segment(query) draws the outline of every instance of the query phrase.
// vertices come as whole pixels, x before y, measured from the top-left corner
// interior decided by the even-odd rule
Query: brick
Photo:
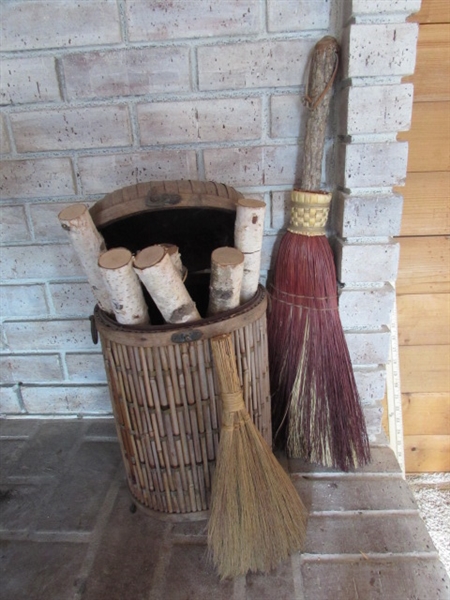
[[[51,283],[49,287],[53,303],[56,313],[60,316],[83,317],[90,317],[96,304],[90,285],[83,282],[72,282],[70,283]]]
[[[168,548],[162,545],[164,537],[168,524],[151,518],[139,511],[132,514],[129,509],[131,503],[129,491],[123,485],[120,489],[109,520],[100,539],[100,546],[103,550],[97,553],[93,566],[85,583],[83,597],[87,600],[98,600],[102,597],[107,598],[126,598],[130,596],[137,599],[149,597],[156,566],[163,555],[168,552]]]
[[[395,557],[387,557],[383,560],[372,558],[368,561],[363,556],[353,561],[337,561],[317,560],[305,562],[302,566],[302,570],[305,598],[312,598],[316,600],[347,600],[351,599],[383,600],[388,598],[393,600],[431,598],[435,600],[447,600],[450,587],[448,578],[444,566],[435,558],[425,559],[418,557],[409,557],[404,559]]]
[[[357,18],[362,16],[367,17],[371,17],[380,19],[385,18],[390,14],[401,15],[408,15],[417,12],[420,8],[421,4],[421,0],[397,0],[391,3],[387,3],[383,0],[353,0],[350,2],[346,2],[345,5],[347,18],[353,17]]]
[[[0,154],[8,154],[11,150],[8,133],[6,128],[4,116],[0,115]]]
[[[289,222],[291,212],[290,207],[291,191],[271,192],[272,205],[271,218],[271,227],[274,229],[285,229]]]
[[[67,415],[72,414],[111,414],[111,404],[109,398],[108,388],[105,386],[78,386],[69,387],[51,387],[41,386],[37,387],[23,386],[22,392],[24,404],[29,414],[54,414]]]
[[[17,321],[9,321],[4,324],[5,332],[11,352],[32,351],[40,350],[49,351],[61,350],[68,351],[72,350],[77,351],[93,350],[95,347],[91,339],[90,324],[87,319],[78,319],[58,320],[32,320],[23,322]]]
[[[59,355],[41,355],[4,355],[0,356],[0,370],[3,383],[15,383],[19,382],[28,383],[54,382],[62,380],[62,372]]]
[[[341,144],[338,151],[339,155],[337,172],[339,185],[348,189],[363,187],[382,187],[403,185],[406,177],[408,152],[408,142],[386,142],[384,143]]]
[[[343,514],[338,517],[310,515],[307,530],[307,537],[305,548],[305,553],[320,554],[325,553],[329,554],[392,553],[417,552],[430,552],[434,550],[427,530],[418,513],[405,515],[364,513],[357,515],[353,513],[349,515]]]
[[[23,412],[21,408],[19,403],[17,387],[15,386],[0,386],[0,415],[9,414],[19,414]],[[2,451],[2,457],[5,457],[6,453],[5,455]]]
[[[10,468],[9,475],[13,477],[29,477],[54,476],[60,474],[65,468],[67,460],[80,434],[80,424],[73,421],[54,421],[42,422],[37,433],[27,443]],[[48,452],[50,447],[53,452]]]
[[[79,572],[83,564],[87,548],[87,544],[76,544],[68,542],[57,542],[15,541],[1,541],[2,567],[9,574],[2,587],[4,596],[10,600],[18,600],[22,598],[37,598],[41,597],[56,598],[68,598],[74,595],[74,584],[75,574]],[[49,565],[51,565],[51,576],[49,576]]]
[[[50,203],[44,202],[29,204],[29,211],[31,219],[34,237],[35,241],[56,242],[68,242],[67,232],[61,226],[58,215],[62,210],[74,202],[52,202]]]
[[[68,378],[70,382],[74,383],[78,382],[83,383],[106,383],[106,376],[104,362],[102,354],[96,354],[91,353],[87,354],[67,354],[65,358],[68,372]]]
[[[293,573],[293,568],[291,560],[287,559],[279,564],[276,568],[270,571],[270,576],[265,576],[260,573],[248,573],[246,577],[246,593],[245,600],[279,600],[291,600],[299,598],[295,592]]]
[[[90,421],[86,430],[85,435],[85,439],[91,438],[95,438],[97,440],[100,438],[112,439],[111,438],[117,439],[117,431],[114,418],[105,418],[99,419],[94,419]]]
[[[341,237],[388,236],[392,237],[400,234],[403,203],[403,197],[398,194],[387,194],[349,195],[340,192],[333,201],[333,218],[335,229]]]
[[[391,314],[395,296],[395,291],[391,284],[385,284],[382,288],[370,289],[353,289],[346,286],[342,291],[339,298],[339,311],[343,329],[358,328],[377,328],[390,323]]]
[[[281,87],[301,84],[309,54],[313,46],[313,40],[271,41],[265,41],[198,47],[199,86],[200,90],[243,89],[266,87]]]
[[[270,102],[270,136],[273,138],[303,138],[305,132],[307,109],[303,103],[300,94],[290,94],[279,96],[272,96]]]
[[[46,531],[93,531],[101,508],[111,480],[121,461],[120,451],[118,442],[84,442],[70,461],[66,465],[66,472],[62,474],[55,489],[39,512],[36,519],[36,529]]]
[[[410,75],[414,73],[418,32],[418,23],[387,23],[385,24],[353,24],[344,32],[343,41],[343,77],[362,77],[401,76]]]
[[[370,444],[381,443],[387,441],[387,437],[382,424],[383,410],[382,406],[374,407],[363,406],[363,412]]]
[[[3,320],[13,317],[23,317],[28,318],[34,316],[47,316],[48,310],[44,285],[38,284],[30,285],[0,285],[0,314]]]
[[[84,276],[84,271],[72,247],[66,244],[48,244],[50,245],[16,246],[5,247],[5,251],[0,254],[0,272],[4,280],[29,279],[52,279],[63,277],[80,277]]]
[[[46,158],[42,159],[16,160],[3,161],[0,166],[0,192],[3,198],[47,198],[55,196],[67,196],[75,194],[75,186],[70,158]]]
[[[404,84],[402,85],[365,86],[345,88],[342,95],[340,119],[338,131],[342,135],[366,134],[405,131],[410,128],[411,122],[413,95],[413,84]]]
[[[23,242],[27,242],[31,240],[31,236],[28,225],[24,205],[15,205],[13,206],[2,206],[1,209],[0,236],[2,243],[8,243],[13,242],[18,243]]]
[[[314,0],[305,0],[300,3],[295,0],[268,0],[268,30],[271,32],[288,31],[327,30],[329,26],[330,12],[330,5],[328,1],[318,3]]]
[[[0,529],[7,530],[25,531],[33,528],[35,524],[37,513],[42,503],[47,501],[52,486],[48,486],[48,479],[31,484],[27,483],[14,484],[8,481],[8,494],[4,499],[2,503],[2,510],[0,513]]]
[[[195,598],[195,600],[211,600],[211,590],[214,590],[214,600],[228,600],[233,597],[233,581],[229,579],[220,582],[211,562],[207,560],[207,547],[199,544],[192,544],[188,546],[184,545],[174,545],[171,552],[167,569],[167,574],[159,594],[153,597],[166,598],[173,600],[184,600],[188,598]]]
[[[12,130],[18,152],[27,152],[92,148],[121,147],[131,145],[132,139],[128,110],[126,106],[104,106],[76,109],[67,109],[63,111],[38,111],[17,113],[10,116]]]
[[[225,182],[231,186],[278,185],[292,183],[295,179],[301,159],[298,146],[277,146],[233,148],[204,149],[205,174],[207,179]]]
[[[339,243],[337,247],[338,253],[338,277],[340,281],[348,285],[354,282],[370,282],[395,281],[397,276],[400,249],[398,243],[391,242],[382,244],[371,243],[367,244],[361,243],[357,244],[345,243]]]
[[[46,1],[20,0],[13,3],[6,3],[2,8],[2,51],[15,50],[30,50],[43,48],[74,47],[86,45],[121,43],[121,38],[118,8],[116,0],[84,0],[74,3]]]
[[[351,359],[354,365],[371,365],[386,364],[388,360],[390,339],[390,331],[385,327],[378,331],[346,332],[345,336],[347,343]]]
[[[176,2],[171,6],[169,11],[163,3],[157,3],[150,6],[141,0],[126,0],[126,12],[129,35],[131,41],[138,41],[173,40],[177,38],[198,38],[216,36],[229,36],[257,33],[260,19],[260,3],[256,0],[248,0],[244,7],[239,0],[229,0],[223,3],[211,3],[207,0],[197,0],[193,3]]]
[[[190,90],[190,74],[189,53],[186,48],[170,47],[159,47],[83,53],[66,56],[61,59],[64,68],[67,93],[70,99],[85,98],[105,98],[121,96],[134,96],[170,92],[181,92]]]
[[[48,56],[35,57],[31,56],[24,58],[9,58],[2,61],[2,78],[0,84],[0,98],[2,104],[10,104],[15,105],[28,103],[51,102],[57,102],[61,100],[61,96],[57,77],[55,59]]]
[[[41,423],[40,419],[30,419],[4,419],[0,420],[0,439],[5,437],[8,438],[18,438],[21,440],[27,440],[34,436]]]
[[[222,99],[198,101],[174,102],[163,102],[138,105],[137,110],[140,133],[141,143],[147,145],[198,142],[244,140],[258,139],[261,134],[261,100],[256,97],[246,99]]]
[[[364,478],[348,477],[327,477],[319,478],[301,477],[294,479],[294,484],[305,505],[309,512],[345,511],[411,510],[417,509],[414,497],[408,485],[403,479],[388,477],[374,479],[369,476]],[[376,485],[377,493],[373,492]]]
[[[355,379],[362,404],[373,404],[374,402],[383,400],[385,395],[386,373],[386,369],[383,367],[374,367],[376,368],[364,369],[355,368],[354,373]]]
[[[79,158],[79,171],[85,193],[96,194],[107,193],[123,187],[141,182],[166,179],[198,179],[196,156],[195,151],[165,150],[158,150],[137,154],[85,156]]]

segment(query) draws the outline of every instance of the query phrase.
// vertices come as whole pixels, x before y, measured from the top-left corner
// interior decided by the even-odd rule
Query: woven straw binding
[[[292,202],[290,222],[288,228],[289,232],[312,236],[325,234],[325,227],[330,207],[331,197],[331,193],[317,192],[308,192],[300,190],[293,190],[291,197]]]

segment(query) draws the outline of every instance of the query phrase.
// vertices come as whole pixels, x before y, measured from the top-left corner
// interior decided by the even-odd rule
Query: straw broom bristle
[[[208,532],[208,545],[212,559],[221,578],[234,577],[253,571],[270,571],[293,552],[301,550],[305,536],[307,512],[293,484],[250,418],[245,408],[239,382],[230,334],[211,339],[212,348],[223,404],[222,429],[213,484]]]
[[[346,470],[367,463],[371,458],[364,417],[360,403],[349,354],[338,310],[335,267],[332,252],[325,235],[309,236],[288,232],[282,239],[276,262],[268,322],[271,380],[273,391],[273,426],[286,441],[288,454],[324,465]]]

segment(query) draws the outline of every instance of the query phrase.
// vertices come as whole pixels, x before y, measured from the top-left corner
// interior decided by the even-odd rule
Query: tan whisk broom
[[[212,559],[221,578],[234,577],[253,571],[269,572],[293,552],[301,549],[305,536],[307,512],[292,482],[257,429],[246,410],[240,384],[231,334],[226,334],[210,339],[222,403],[222,420],[221,435],[212,490],[210,514],[208,529],[208,545]]]

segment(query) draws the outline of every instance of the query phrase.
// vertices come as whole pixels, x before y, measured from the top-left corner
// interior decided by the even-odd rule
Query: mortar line
[[[172,555],[173,547],[173,543],[171,537],[173,527],[174,526],[167,522],[167,526],[163,534],[159,550],[159,556],[151,580],[149,594],[147,600],[160,600],[164,598],[163,589],[166,579],[166,575]]]
[[[302,554],[298,552],[291,555],[291,560],[293,579],[294,588],[295,600],[305,600],[304,586],[302,572],[301,568],[302,564]]]
[[[340,554],[319,554],[303,553],[302,558],[303,562],[307,563],[316,562],[358,562],[385,561],[392,562],[396,560],[406,561],[415,559],[430,560],[439,559],[438,551],[433,551],[427,552],[420,551],[414,552],[388,552],[382,553],[376,552]]]

